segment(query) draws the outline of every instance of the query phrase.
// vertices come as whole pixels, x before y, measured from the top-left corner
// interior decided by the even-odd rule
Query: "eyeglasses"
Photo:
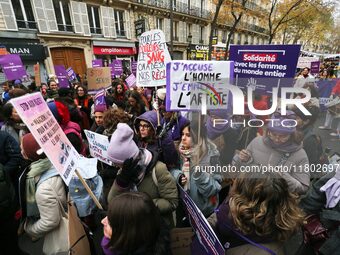
[[[150,129],[151,128],[150,125],[146,124],[139,124],[139,128],[142,129]]]

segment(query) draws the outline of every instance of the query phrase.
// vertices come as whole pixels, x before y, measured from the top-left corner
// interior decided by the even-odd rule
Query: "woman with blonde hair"
[[[298,207],[298,196],[289,191],[287,182],[278,173],[268,173],[264,176],[257,173],[243,173],[239,178],[235,179],[230,190],[228,197],[208,220],[214,229],[221,243],[225,246],[226,242],[230,245],[227,254],[269,254],[283,254],[282,242],[288,239],[299,229],[302,224],[304,217],[303,211]]]

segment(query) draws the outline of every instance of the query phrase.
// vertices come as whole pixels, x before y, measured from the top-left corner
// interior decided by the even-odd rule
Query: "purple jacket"
[[[155,141],[147,143],[146,146],[142,141],[138,140],[138,146],[145,148],[151,151],[161,152],[159,156],[159,160],[165,163],[168,169],[179,167],[179,156],[176,150],[174,142],[171,133],[171,129],[161,138],[160,142],[156,139]],[[135,133],[138,134],[138,125],[141,120],[146,121],[150,123],[155,133],[157,133],[157,115],[156,111],[148,111],[136,118],[134,125],[135,129]],[[163,121],[161,118],[160,124],[162,127]]]

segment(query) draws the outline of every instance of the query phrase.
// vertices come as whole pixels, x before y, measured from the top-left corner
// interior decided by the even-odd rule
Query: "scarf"
[[[149,164],[152,160],[153,155],[152,154],[149,150],[145,149],[140,149],[139,158],[138,164],[141,168],[140,172],[137,178],[138,179],[133,182],[137,184],[135,185],[138,185],[143,181],[147,168]]]
[[[302,148],[302,143],[298,144],[295,143],[290,140],[292,139],[290,139],[286,142],[282,144],[276,144],[268,137],[263,137],[263,143],[275,150],[282,153],[292,153],[297,151]]]
[[[41,175],[52,167],[52,165],[49,159],[45,158],[46,159],[41,159],[30,164],[30,170],[27,174],[26,179],[26,196],[27,212],[27,216],[32,216],[39,215],[39,210],[37,206],[35,197],[36,191],[36,177]]]
[[[228,123],[222,124],[218,124],[220,123],[215,124],[215,126],[214,127],[213,121],[210,116],[208,116],[206,124],[208,138],[212,140],[213,140],[219,136],[227,131],[229,127],[230,127]]]
[[[190,189],[190,159],[192,156],[192,150],[190,149],[185,149],[182,144],[180,144],[179,149],[180,154],[183,159],[184,163],[183,161],[182,167],[181,169],[183,174],[184,174],[187,179],[187,183],[185,184],[184,189],[185,191],[189,189]]]

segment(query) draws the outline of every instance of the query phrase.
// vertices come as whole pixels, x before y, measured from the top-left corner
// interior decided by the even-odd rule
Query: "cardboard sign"
[[[69,86],[69,82],[68,73],[66,71],[65,67],[62,65],[57,65],[53,68],[55,68],[55,72],[58,80],[58,84],[59,88],[68,88]]]
[[[173,111],[184,110],[191,111],[200,110],[205,107],[205,109],[228,109],[230,101],[229,99],[229,91],[226,86],[230,84],[233,78],[233,62],[227,61],[180,61],[175,60],[167,63],[167,88],[166,107],[167,111]]]
[[[277,88],[284,87],[292,87],[293,83],[293,79],[295,75],[296,67],[301,45],[230,45],[230,56],[229,60],[234,61],[234,72],[236,85],[244,89],[250,87],[261,94],[271,94],[273,87]]]
[[[99,67],[103,67],[103,60],[101,59],[95,59],[97,60],[92,60],[92,67],[94,68]]]
[[[111,86],[111,71],[110,67],[100,67],[96,68],[88,68],[87,72],[88,90],[89,92],[93,93],[97,93],[100,89],[107,88]]]
[[[27,76],[27,74],[20,57],[18,54],[9,54],[5,55],[0,55],[0,65],[2,68],[7,80],[12,80],[21,79],[25,76]]]
[[[188,194],[188,193],[183,190],[183,188],[179,187],[180,192],[180,196],[183,202],[184,207],[190,221],[190,223],[195,232],[200,244],[209,255],[224,255],[225,251],[222,245],[214,232],[206,219],[202,213]]]
[[[40,69],[40,67],[39,63],[38,63],[34,65],[34,70],[35,82],[36,86],[40,87],[41,85]]]
[[[136,78],[133,73],[125,79],[125,81],[127,84],[129,88],[137,86],[136,85]]]
[[[78,153],[70,142],[54,117],[47,104],[44,100],[40,92],[29,94],[24,96],[12,99],[11,102],[22,120],[26,125],[46,155],[50,160],[66,184],[68,185],[73,175],[80,157]]]
[[[137,67],[137,86],[146,87],[152,87],[161,86],[166,84],[166,63],[171,60],[166,43],[164,32],[160,30],[152,30],[142,34],[139,39],[139,51]]]
[[[112,165],[112,162],[108,159],[107,152],[108,154],[109,141],[107,136],[99,134],[96,133],[88,130],[84,130],[86,136],[89,143],[89,147],[91,156],[109,165]]]

